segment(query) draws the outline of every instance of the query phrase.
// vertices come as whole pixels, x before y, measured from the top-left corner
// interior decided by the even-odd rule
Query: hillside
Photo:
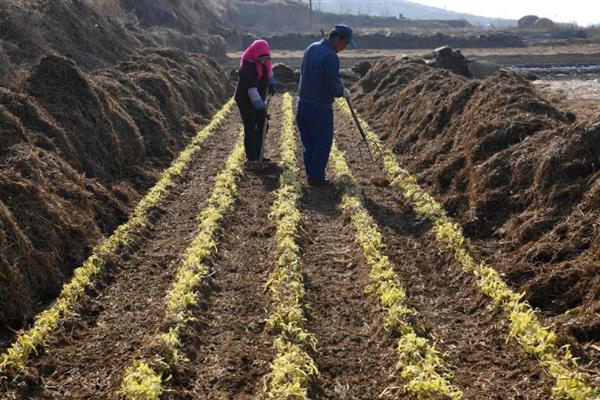
[[[315,34],[321,29],[327,30],[335,24],[342,23],[349,25],[356,29],[361,30],[383,29],[388,30],[443,30],[471,28],[470,24],[465,19],[439,19],[419,20],[407,18],[400,18],[390,15],[385,16],[351,13],[351,9],[343,9],[343,13],[337,8],[333,7],[329,10],[323,6],[320,11],[313,11],[312,16],[312,26],[311,26],[306,2],[298,0],[265,0],[261,1],[247,0],[230,0],[230,5],[225,14],[225,20],[240,33],[250,33],[257,36],[270,36],[276,33],[294,33],[303,32],[310,28]]]
[[[358,0],[344,0],[340,1],[326,0],[317,0],[313,2],[319,10],[330,12],[358,13],[381,16],[397,16],[401,14],[406,18],[421,20],[458,20],[462,19],[466,20],[473,25],[482,26],[492,26],[499,27],[516,26],[517,21],[496,18],[492,18],[457,12],[403,0],[374,1]]]

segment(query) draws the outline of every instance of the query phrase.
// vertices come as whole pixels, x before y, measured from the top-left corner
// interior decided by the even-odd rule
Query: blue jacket
[[[327,39],[323,39],[310,45],[305,52],[301,68],[301,74],[299,90],[299,101],[305,103],[325,108],[331,108],[335,97],[343,97],[343,86],[340,78],[339,69],[340,65],[339,58],[335,49]]]

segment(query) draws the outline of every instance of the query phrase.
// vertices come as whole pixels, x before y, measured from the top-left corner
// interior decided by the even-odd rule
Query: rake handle
[[[260,161],[263,161],[264,157],[264,149],[265,141],[268,130],[268,119],[265,119],[265,121],[262,134],[262,139],[259,158]],[[272,97],[271,95],[267,95],[267,97],[265,107],[265,114],[266,114],[269,108],[270,102]]]
[[[353,106],[350,99],[346,98],[346,101],[348,106],[350,110],[355,123],[363,140],[363,141],[367,142],[367,138],[359,119]]]

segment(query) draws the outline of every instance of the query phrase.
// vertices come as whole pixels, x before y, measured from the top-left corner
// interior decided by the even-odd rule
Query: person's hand
[[[350,91],[346,88],[344,88],[343,91],[343,97],[346,99],[351,99],[351,95]]]
[[[269,85],[268,90],[268,94],[272,96],[275,94],[275,85]]]

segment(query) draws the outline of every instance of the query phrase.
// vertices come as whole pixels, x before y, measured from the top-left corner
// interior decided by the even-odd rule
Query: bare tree
[[[340,14],[349,14],[351,5],[350,5],[348,0],[338,0],[338,9]]]
[[[388,2],[384,1],[380,3],[379,8],[379,16],[384,17],[388,17],[390,14],[390,10]]]
[[[360,16],[361,15],[363,15],[363,5],[365,4],[360,3],[354,6],[357,8],[354,8],[353,6],[352,12]],[[368,9],[367,12],[364,14],[368,14]]]

